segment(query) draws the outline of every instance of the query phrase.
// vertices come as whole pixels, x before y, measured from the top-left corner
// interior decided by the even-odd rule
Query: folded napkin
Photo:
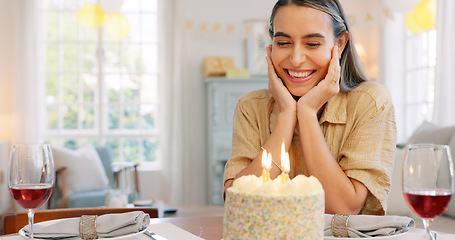
[[[414,227],[415,224],[413,219],[408,217],[387,215],[388,216],[364,215],[351,215],[348,219],[347,230],[349,237],[354,238],[363,238],[383,236],[388,236],[406,232]],[[325,214],[325,219],[324,236],[332,236],[332,220],[334,215],[329,214]]]
[[[116,237],[139,232],[147,228],[150,223],[150,216],[142,211],[135,211],[131,212],[118,214],[109,214],[101,215],[96,218],[96,231],[99,238],[109,238]],[[67,239],[81,236],[79,231],[80,227],[80,217],[75,218],[68,218],[38,223],[33,225],[34,227],[34,238],[43,239]],[[27,238],[29,235],[30,229],[29,224],[22,229]]]

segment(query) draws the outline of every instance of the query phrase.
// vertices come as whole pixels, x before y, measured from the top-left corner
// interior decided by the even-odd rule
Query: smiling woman
[[[360,64],[344,12],[339,2],[331,0],[279,0],[273,9],[270,20],[270,34],[273,42],[267,49],[269,89],[250,92],[241,97],[235,110],[231,156],[226,165],[224,185],[227,190],[236,178],[251,174],[261,176],[261,147],[271,153],[275,163],[270,172],[272,180],[280,174],[280,145],[284,141],[286,152],[289,152],[291,165],[290,177],[301,174],[315,176],[321,183],[325,191],[325,212],[330,213],[353,214],[385,214],[387,196],[390,189],[390,178],[393,162],[393,152],[396,141],[396,130],[393,105],[389,94],[384,87],[367,79]]]

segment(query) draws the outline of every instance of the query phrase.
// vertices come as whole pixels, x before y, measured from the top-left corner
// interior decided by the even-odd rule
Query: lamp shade
[[[426,30],[434,29],[435,28],[436,18],[436,0],[424,0],[417,5],[414,11],[414,15],[416,23],[422,28]]]
[[[77,15],[78,22],[83,26],[87,28],[96,28],[100,27],[103,22],[105,17],[105,13],[103,9],[99,6],[95,4],[86,4],[78,10]]]
[[[130,24],[127,18],[123,15],[119,13],[113,13],[109,15],[104,24],[105,30],[107,34],[111,37],[115,39],[122,39],[128,36],[130,29]]]

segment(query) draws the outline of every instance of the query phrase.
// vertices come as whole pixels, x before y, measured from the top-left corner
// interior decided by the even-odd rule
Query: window
[[[45,136],[47,141],[53,144],[73,147],[88,143],[110,146],[114,161],[126,161],[151,166],[158,164],[158,149],[159,143],[157,122],[159,113],[158,102],[158,47],[158,0],[132,0],[124,1],[119,12],[127,18],[130,24],[129,36],[120,40],[107,35],[102,27],[98,29],[86,29],[77,22],[77,10],[86,4],[93,4],[98,1],[80,0],[65,1],[47,0],[42,10],[46,18],[47,33],[44,41],[46,52],[46,67],[45,71],[46,87],[46,99]]]
[[[406,53],[405,90],[405,135],[409,137],[413,131],[425,120],[430,121],[432,120],[434,104],[435,69],[436,65],[436,30],[432,30],[430,31],[418,34],[414,34],[408,31],[406,38]]]

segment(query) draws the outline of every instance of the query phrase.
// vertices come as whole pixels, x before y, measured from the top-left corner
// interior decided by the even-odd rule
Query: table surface
[[[171,223],[191,233],[204,239],[211,240],[218,240],[222,239],[223,235],[223,216],[201,216],[199,217],[192,217],[170,218],[158,218],[152,219],[152,224],[167,222]],[[390,240],[424,240],[425,233],[424,229],[417,228],[411,230],[407,233],[403,234],[400,238],[390,238]],[[437,232],[437,240],[455,240],[455,234],[447,233]]]
[[[220,240],[223,236],[223,216],[224,210],[222,206],[200,205],[173,205],[163,204],[158,207],[160,211],[160,218],[155,218],[151,219],[151,224],[170,223],[198,237],[209,240]],[[413,229],[401,236],[400,240],[417,240],[424,239],[424,229]],[[455,239],[455,234],[438,232],[437,240],[444,240]],[[16,234],[12,234],[10,235],[0,236],[0,239],[5,240],[15,240],[24,239]],[[173,209],[178,210],[173,214],[164,214],[164,210],[168,210]],[[148,239],[145,237],[141,237],[141,239]]]

